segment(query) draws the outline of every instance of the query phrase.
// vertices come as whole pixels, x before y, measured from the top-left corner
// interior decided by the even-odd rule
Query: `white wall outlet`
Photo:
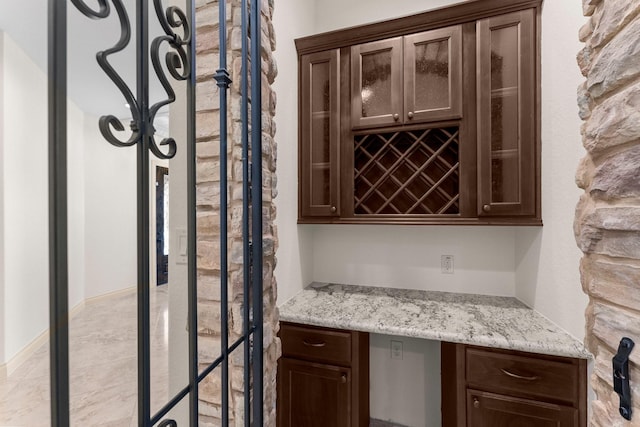
[[[390,341],[391,359],[403,360],[403,345],[402,341],[392,340]]]
[[[441,255],[441,273],[446,274],[453,274],[454,272],[454,256],[452,255]]]

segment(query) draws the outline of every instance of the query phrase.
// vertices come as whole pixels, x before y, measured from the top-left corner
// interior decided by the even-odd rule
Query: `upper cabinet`
[[[299,94],[299,223],[356,223],[541,225],[540,186],[540,156],[539,33],[541,0],[471,0],[453,6],[399,19],[346,29],[296,40],[300,65]]]
[[[478,84],[478,109],[479,167],[480,182],[479,215],[488,216],[535,215],[536,150],[535,137],[535,82],[536,60],[534,23],[535,17],[533,9],[480,20],[477,24]]]
[[[351,90],[352,120],[353,128],[363,128],[423,122],[461,117],[462,91],[461,85],[462,75],[462,34],[460,25],[399,37],[351,46]]]
[[[392,125],[397,122],[401,122],[403,97],[402,92],[402,37],[392,38],[393,39],[379,41],[353,46],[351,48],[352,98],[351,97],[353,127],[363,127],[385,125]]]
[[[340,135],[339,80],[339,50],[335,49],[302,56],[300,63],[301,86],[300,99],[300,124],[301,140],[306,142],[300,146],[299,156],[300,176],[300,216],[340,216],[338,185],[339,180],[338,153]]]

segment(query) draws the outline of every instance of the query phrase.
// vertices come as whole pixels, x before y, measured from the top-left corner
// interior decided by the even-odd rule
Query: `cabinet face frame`
[[[536,52],[535,9],[521,11],[480,20],[477,24],[477,61],[478,71],[477,75],[478,117],[477,127],[478,145],[478,216],[536,216],[536,201],[539,197],[539,168],[536,147],[538,117],[536,113]],[[515,156],[518,171],[515,184],[518,200],[504,202],[493,200],[493,188],[492,163],[493,157],[502,155],[492,151],[492,52],[491,48],[492,32],[514,26],[518,33],[518,56],[517,61],[518,69],[517,106],[518,110],[517,131],[518,138]],[[505,153],[510,156],[515,153]],[[500,150],[504,152],[511,150]]]
[[[404,123],[411,123],[462,118],[462,28],[458,25],[404,36]],[[416,45],[432,43],[446,40],[448,47],[448,85],[449,105],[445,107],[421,110],[417,109],[415,96],[416,88],[416,72],[415,68],[416,62]]]
[[[395,38],[351,46],[351,73],[352,89],[351,93],[352,119],[353,128],[359,128],[389,125],[393,125],[397,123],[402,123],[403,111],[402,98],[403,84],[402,63],[403,51],[402,37]],[[390,101],[388,113],[374,116],[363,117],[362,91],[363,87],[363,69],[362,58],[366,55],[370,55],[390,51]]]
[[[340,121],[340,61],[339,48],[327,51],[314,53],[302,56],[300,62],[300,73],[299,140],[299,196],[300,202],[299,217],[314,216],[323,216],[327,217],[340,216],[339,182],[340,178],[339,161]],[[327,165],[329,178],[329,204],[314,204],[312,199],[313,171],[312,153],[314,140],[313,129],[313,114],[312,107],[313,97],[312,90],[313,68],[315,64],[327,63],[329,67],[329,109],[328,113],[329,127],[329,141],[324,142],[329,145],[329,164]]]

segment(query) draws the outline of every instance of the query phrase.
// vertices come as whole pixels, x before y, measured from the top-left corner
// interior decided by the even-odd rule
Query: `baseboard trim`
[[[134,286],[126,288],[122,289],[91,297],[85,299],[83,304],[89,304],[101,301],[105,299],[113,298],[113,297],[126,295],[134,292],[138,289]]]
[[[29,343],[13,357],[8,361],[0,365],[0,381],[4,381],[40,347],[49,340],[49,328],[48,328]],[[92,297],[85,299],[74,306],[69,313],[69,317],[72,318],[80,312],[86,305],[117,296],[124,295],[135,292],[136,286],[123,289]]]

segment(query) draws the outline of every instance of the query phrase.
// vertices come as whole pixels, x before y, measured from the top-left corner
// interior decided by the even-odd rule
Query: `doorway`
[[[156,286],[167,284],[168,280],[169,237],[169,172],[168,167],[156,166],[155,180],[156,222]]]

